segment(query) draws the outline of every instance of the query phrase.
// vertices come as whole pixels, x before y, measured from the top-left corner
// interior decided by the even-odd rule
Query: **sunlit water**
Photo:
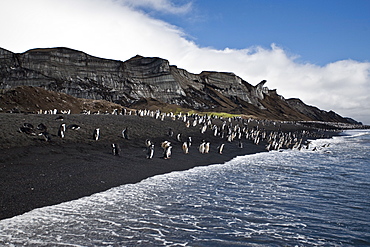
[[[319,146],[319,151],[297,151],[271,152],[239,157],[221,165],[214,165],[152,177],[136,184],[122,186],[84,198],[53,206],[41,208],[13,218],[0,221],[0,245],[19,246],[154,246],[162,245],[175,246],[370,246],[370,131],[348,131],[346,136],[335,137],[335,139],[314,141],[312,147]]]

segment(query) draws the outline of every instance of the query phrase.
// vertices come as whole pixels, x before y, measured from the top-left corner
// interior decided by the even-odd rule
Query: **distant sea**
[[[263,153],[238,157],[224,164],[218,164],[152,177],[136,184],[123,185],[98,194],[57,205],[37,209],[22,215],[0,221],[0,245],[11,246],[370,246],[370,130],[352,130],[332,139],[321,139],[313,141],[310,149]],[[312,151],[315,146],[318,150]]]

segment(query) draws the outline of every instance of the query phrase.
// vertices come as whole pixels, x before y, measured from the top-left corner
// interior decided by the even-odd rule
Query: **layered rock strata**
[[[49,90],[68,94],[80,98],[99,100],[106,100],[126,106],[134,106],[143,99],[154,99],[160,102],[178,105],[185,108],[195,109],[201,111],[218,111],[250,115],[256,117],[283,120],[306,120],[347,122],[348,120],[338,115],[315,109],[300,102],[292,100],[286,100],[280,95],[264,86],[266,82],[265,80],[254,86],[233,73],[205,71],[199,74],[194,74],[169,64],[167,60],[159,58],[136,56],[124,62],[115,60],[104,59],[92,56],[80,51],[66,48],[33,49],[23,53],[14,53],[0,48],[0,88],[7,89],[24,85],[43,88]]]

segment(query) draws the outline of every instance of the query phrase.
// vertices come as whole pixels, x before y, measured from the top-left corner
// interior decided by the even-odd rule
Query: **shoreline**
[[[166,117],[163,121],[150,116],[122,115],[85,115],[81,114],[63,115],[9,114],[0,114],[0,123],[3,128],[0,134],[1,143],[0,148],[0,220],[22,214],[33,209],[65,202],[107,190],[111,188],[125,184],[136,183],[153,176],[170,172],[187,170],[194,167],[215,164],[222,164],[238,156],[266,152],[266,141],[261,141],[258,146],[250,140],[243,139],[243,148],[238,147],[238,141],[228,142],[223,138],[213,135],[213,131],[209,128],[204,134],[200,133],[200,125],[187,127],[181,119],[174,120],[170,117]],[[263,129],[267,131],[295,132],[305,130],[315,131],[307,127],[295,124],[258,121],[252,121],[247,124],[248,129]],[[42,122],[48,127],[51,138],[47,143],[42,136],[32,136],[19,132],[19,128],[25,123],[30,123],[35,126]],[[159,144],[167,139],[173,145],[171,159],[163,159],[163,151]],[[80,125],[80,130],[67,129],[63,140],[57,134],[60,123]],[[193,143],[189,150],[189,154],[184,154],[181,148],[182,142],[178,141],[176,136],[180,133],[182,141],[191,136]],[[155,151],[152,159],[146,159],[145,139],[149,139],[155,143]],[[210,153],[202,154],[197,150],[203,139],[210,142]],[[112,142],[120,145],[120,156],[113,156],[111,146]],[[94,141],[92,135],[95,128],[100,128],[100,140]],[[217,146],[222,143],[226,144],[222,155],[217,152]],[[130,139],[124,139],[121,133],[126,127]],[[212,120],[213,124],[221,125],[223,121],[219,120]],[[240,120],[232,120],[233,126],[241,124]],[[170,137],[168,133],[169,128],[173,129],[174,135]],[[326,137],[331,137],[335,133],[328,132]],[[55,119],[60,116],[64,117],[63,121]]]

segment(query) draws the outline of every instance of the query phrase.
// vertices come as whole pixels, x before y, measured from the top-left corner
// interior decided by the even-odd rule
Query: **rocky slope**
[[[215,72],[205,71],[199,74],[193,74],[170,64],[166,59],[136,56],[124,62],[94,57],[82,52],[66,48],[33,49],[23,53],[14,53],[0,48],[0,88],[8,89],[24,85],[43,88],[49,90],[70,95],[75,97],[96,100],[104,100],[131,107],[146,107],[142,102],[154,101],[160,104],[172,104],[191,109],[202,111],[217,111],[250,115],[259,118],[263,118],[283,120],[305,120],[345,122],[350,121],[332,112],[328,112],[306,105],[301,100],[287,100],[277,94],[276,90],[271,90],[264,86],[266,81],[259,82],[255,87],[233,73]]]
[[[77,98],[66,94],[47,90],[38,87],[24,86],[18,86],[10,89],[5,89],[0,91],[0,112],[11,113],[54,113],[55,109],[59,113],[71,113],[73,114],[85,112],[98,113],[96,112],[105,113],[122,112],[123,106],[103,100],[97,100]]]

